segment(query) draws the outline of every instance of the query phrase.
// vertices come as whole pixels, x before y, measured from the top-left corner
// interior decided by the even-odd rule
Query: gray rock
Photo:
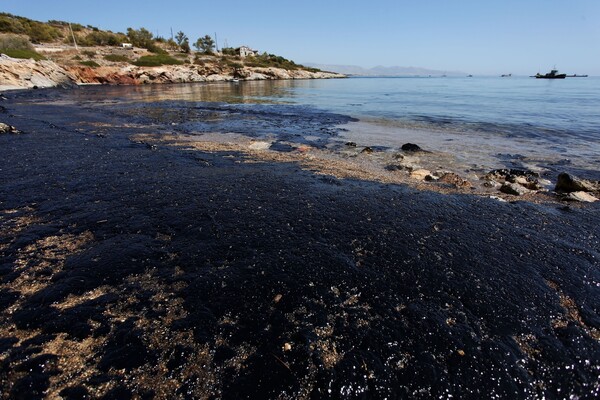
[[[484,181],[483,186],[489,188],[495,188],[499,186],[501,186],[501,184],[494,180],[490,179]]]
[[[406,168],[403,167],[405,166],[393,164],[390,164],[386,166],[385,169],[389,171],[400,171]]]
[[[584,191],[578,191],[576,192],[572,192],[565,195],[562,199],[567,201],[571,201],[586,202],[591,203],[599,200],[595,197],[588,193]]]
[[[519,196],[526,194],[530,192],[530,190],[516,183],[505,182],[502,186],[501,185],[500,191],[504,193]]]
[[[559,174],[555,188],[555,191],[568,193],[581,191],[586,192],[591,192],[600,190],[600,184],[589,181],[588,180],[580,179],[572,175],[562,172],[564,173]]]
[[[0,122],[0,134],[5,133],[14,134],[18,134],[22,133],[22,132],[18,130],[13,126],[3,123]]]

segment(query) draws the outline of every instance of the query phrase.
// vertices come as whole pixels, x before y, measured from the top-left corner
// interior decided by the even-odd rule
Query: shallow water
[[[600,78],[574,78],[558,81],[538,80],[524,77],[490,78],[354,78],[337,80],[281,81],[143,86],[139,87],[86,87],[62,102],[125,107],[127,103],[139,109],[139,103],[148,104],[142,114],[155,118],[170,119],[183,124],[186,132],[227,131],[260,135],[281,135],[282,139],[306,142],[319,126],[311,123],[315,116],[324,113],[340,114],[344,130],[336,132],[330,131],[312,144],[320,146],[352,140],[363,146],[381,146],[396,148],[407,142],[414,142],[431,151],[449,153],[452,164],[447,167],[453,170],[476,171],[504,167],[528,168],[553,176],[564,170],[592,179],[600,179],[600,89]],[[227,116],[243,117],[234,121]]]

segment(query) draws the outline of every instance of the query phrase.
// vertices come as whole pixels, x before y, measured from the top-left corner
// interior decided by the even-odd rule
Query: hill
[[[239,49],[228,48],[216,53],[214,41],[209,35],[199,38],[194,44],[198,51],[191,51],[189,38],[181,31],[171,40],[154,36],[149,30],[128,28],[126,33],[106,31],[93,26],[54,20],[46,22],[35,21],[27,18],[0,12],[0,54],[4,55],[0,63],[0,77],[3,83],[0,90],[12,88],[41,87],[75,84],[129,84],[244,80],[338,78],[343,75],[323,72],[315,68],[305,67],[283,57],[272,54],[253,52],[249,55]],[[33,59],[33,62],[17,62],[13,59]],[[61,76],[57,82],[52,77]],[[33,72],[35,79],[28,78]]]

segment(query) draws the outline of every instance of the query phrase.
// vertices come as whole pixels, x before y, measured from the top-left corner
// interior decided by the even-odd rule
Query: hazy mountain
[[[359,66],[349,65],[334,65],[311,63],[303,63],[303,65],[320,69],[325,71],[336,72],[348,75],[367,76],[394,76],[437,75],[464,76],[466,73],[458,71],[446,71],[415,67],[389,66],[391,67],[379,66],[371,68],[364,68]]]

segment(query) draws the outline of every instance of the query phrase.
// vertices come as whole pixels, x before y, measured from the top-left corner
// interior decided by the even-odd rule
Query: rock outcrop
[[[76,77],[54,62],[46,60],[36,61],[32,59],[15,59],[0,53],[0,90],[53,87],[60,86],[65,87],[74,86],[76,83]]]
[[[314,72],[300,69],[296,70],[287,70],[279,68],[265,68],[249,67],[225,68],[216,64],[200,65],[180,65],[153,67],[140,67],[123,63],[93,68],[82,66],[61,66],[51,61],[42,61],[14,59],[5,55],[0,55],[0,90],[55,87],[59,86],[66,87],[81,84],[103,84],[126,85],[162,83],[181,83],[229,81],[235,79],[245,80],[298,79],[314,79],[343,78],[341,74],[322,72]]]

